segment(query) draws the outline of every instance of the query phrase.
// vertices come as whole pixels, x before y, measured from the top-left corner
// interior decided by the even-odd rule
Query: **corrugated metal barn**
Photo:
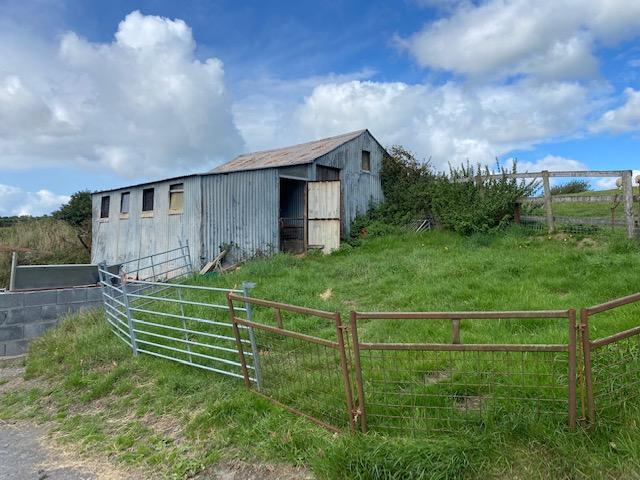
[[[92,195],[93,217],[93,235],[92,262],[117,263],[177,247],[179,238],[189,242],[193,265],[202,265],[217,255],[224,246],[231,247],[230,255],[237,259],[282,251],[298,253],[314,247],[328,252],[338,247],[340,238],[349,234],[350,225],[357,214],[366,212],[370,205],[379,203],[383,197],[379,173],[385,150],[367,129],[285,148],[241,155],[209,172],[173,178],[106,191],[97,192]]]

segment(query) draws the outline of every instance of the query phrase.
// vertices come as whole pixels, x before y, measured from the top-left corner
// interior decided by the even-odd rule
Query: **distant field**
[[[101,314],[73,318],[35,343],[27,360],[28,374],[37,386],[0,397],[0,419],[27,418],[53,422],[62,441],[85,451],[111,456],[123,463],[147,466],[163,478],[186,478],[221,460],[241,459],[253,463],[283,462],[312,470],[319,478],[335,479],[476,478],[637,478],[640,474],[640,427],[636,421],[607,425],[592,434],[538,422],[497,429],[490,426],[407,438],[389,438],[378,435],[332,435],[246,391],[240,382],[145,356],[136,357],[109,331]],[[330,256],[310,255],[305,258],[282,255],[249,262],[236,272],[220,277],[198,278],[197,283],[227,287],[236,286],[246,279],[257,283],[253,296],[349,314],[349,310],[483,310],[568,308],[590,305],[640,290],[640,249],[619,235],[588,238],[567,235],[531,236],[516,227],[506,232],[465,237],[439,231],[365,239],[359,248],[346,247]],[[462,337],[468,341],[552,341],[566,334],[566,329],[549,322],[532,322],[463,325]],[[423,322],[367,326],[362,333],[375,340],[428,340],[450,332],[429,327]],[[600,319],[594,334],[600,336],[638,322],[637,306]],[[326,329],[293,316],[291,326],[321,335]]]
[[[614,204],[612,201],[592,203],[553,203],[553,211],[556,216],[593,218],[605,218],[610,219],[613,211],[614,219],[624,219],[624,205],[622,197],[621,190],[617,189],[609,190],[595,190],[569,195],[572,196],[613,196],[618,195],[619,201]],[[530,203],[526,210],[532,214],[540,215],[544,215],[544,209],[542,204],[531,205]],[[634,215],[640,215],[640,206],[639,202],[634,202]],[[638,187],[634,187],[634,195],[639,195]]]

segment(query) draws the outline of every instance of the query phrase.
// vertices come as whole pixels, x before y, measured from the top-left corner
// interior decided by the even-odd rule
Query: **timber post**
[[[624,203],[625,218],[628,238],[633,238],[634,234],[633,204],[632,171],[624,171],[622,178],[622,183]]]
[[[552,202],[552,198],[550,186],[549,175],[549,171],[545,170],[542,172],[544,195],[544,205],[547,225],[549,234],[554,233],[555,229],[555,225],[553,215]]]

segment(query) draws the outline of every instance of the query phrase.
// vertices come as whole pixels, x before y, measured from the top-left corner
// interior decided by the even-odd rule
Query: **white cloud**
[[[549,171],[572,171],[587,170],[588,166],[581,161],[560,156],[548,155],[535,161],[517,161],[518,172],[538,172],[546,170]]]
[[[214,57],[201,62],[194,56],[195,44],[190,28],[181,20],[175,20],[133,12],[120,22],[113,43],[92,43],[70,32],[63,35],[54,50],[30,37],[26,43],[14,34],[0,34],[0,132],[0,168],[16,168],[46,164],[66,164],[104,166],[123,176],[145,175],[150,176],[203,169],[228,158],[242,149],[243,141],[233,122],[230,99],[225,86],[223,63]]]
[[[29,192],[17,187],[0,184],[0,216],[27,215],[39,215],[48,214],[52,211],[58,208],[64,203],[68,202],[70,197],[66,195],[57,195],[50,191],[45,189],[34,192]]]
[[[597,61],[593,53],[594,46],[599,42],[609,45],[637,35],[640,24],[640,2],[624,0],[520,0],[490,0],[474,4],[465,2],[456,8],[450,15],[431,23],[426,24],[422,30],[399,42],[424,66],[474,76],[518,75],[523,74],[555,79],[578,78],[593,75],[597,72]]]
[[[634,131],[640,131],[640,90],[635,90],[632,88],[625,89],[626,102],[618,108],[610,110],[604,113],[599,120],[593,127],[593,131],[598,132],[605,131],[615,133],[620,133]]]
[[[581,126],[590,110],[587,88],[575,83],[555,82],[539,85],[524,81],[504,86],[471,86],[453,82],[440,86],[394,82],[355,81],[323,83],[314,87],[302,103],[279,110],[277,106],[267,103],[254,105],[253,118],[269,117],[275,120],[262,126],[253,124],[254,130],[264,132],[257,137],[264,137],[277,124],[279,135],[271,138],[271,145],[260,145],[261,148],[303,141],[367,127],[385,145],[402,144],[423,156],[430,157],[438,168],[446,169],[448,162],[457,163],[468,159],[473,162],[493,163],[495,157],[516,148],[527,148],[542,140],[572,134]],[[249,148],[257,147],[248,136]],[[244,131],[245,127],[239,122],[240,129]]]

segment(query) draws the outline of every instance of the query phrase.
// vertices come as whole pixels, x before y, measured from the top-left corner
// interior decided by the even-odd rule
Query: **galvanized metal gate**
[[[189,260],[188,246],[181,244],[180,248],[128,262],[117,274],[111,273],[104,263],[98,267],[106,319],[113,332],[131,348],[134,355],[145,354],[240,379],[247,378],[259,387],[261,383],[260,367],[253,328],[239,327],[240,342],[247,347],[244,363],[240,362],[233,326],[229,316],[226,295],[232,293],[245,297],[254,284],[244,283],[242,289],[217,288],[194,284],[175,283],[176,279],[190,275],[192,270]],[[244,312],[251,319],[251,306],[241,299],[235,309]],[[155,280],[175,275],[172,282]],[[150,274],[150,279],[140,280],[141,275]]]
[[[316,181],[318,182],[307,182],[307,196],[308,246],[311,248],[315,247],[322,248],[323,253],[328,253],[339,248],[340,244],[341,206],[341,181]]]

